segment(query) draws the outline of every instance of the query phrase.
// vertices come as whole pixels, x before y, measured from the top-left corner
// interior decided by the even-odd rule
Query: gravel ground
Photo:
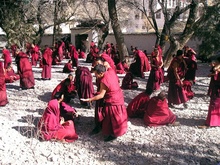
[[[37,165],[35,164],[43,165],[47,164],[56,165],[74,164],[83,165],[158,165],[166,164],[171,165],[217,165],[220,161],[220,129],[217,127],[206,129],[198,129],[197,126],[204,124],[208,110],[209,98],[206,94],[208,88],[209,80],[206,76],[209,72],[209,68],[208,64],[199,63],[198,67],[196,84],[192,87],[195,93],[195,97],[188,102],[188,109],[183,109],[182,104],[171,109],[178,117],[177,121],[182,125],[174,127],[169,126],[153,127],[146,127],[141,119],[129,119],[128,124],[128,130],[125,135],[112,142],[104,142],[103,137],[101,133],[93,136],[88,135],[94,126],[94,109],[84,109],[80,107],[78,97],[70,102],[71,106],[75,107],[78,112],[81,116],[75,123],[76,130],[80,138],[73,143],[47,142],[41,142],[37,139],[36,132],[36,125],[45,108],[53,90],[60,81],[67,77],[67,74],[62,73],[62,65],[53,66],[52,71],[52,80],[44,81],[41,80],[41,69],[37,67],[33,68],[36,84],[35,89],[19,91],[19,81],[12,84],[7,84],[7,92],[9,103],[4,107],[0,107],[0,127],[1,131],[0,138],[0,164],[5,165]],[[144,90],[149,73],[146,73],[146,79],[135,79],[139,85],[138,90],[125,90],[124,94],[126,105],[138,94]],[[167,90],[168,83],[164,83],[160,89]],[[89,66],[82,59],[79,64]],[[119,75],[120,79],[125,75]]]

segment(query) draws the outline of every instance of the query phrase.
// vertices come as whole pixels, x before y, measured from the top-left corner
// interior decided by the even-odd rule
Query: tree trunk
[[[121,61],[124,60],[125,56],[129,56],[127,48],[124,42],[124,38],[121,30],[120,25],[118,21],[118,18],[116,8],[116,4],[115,0],[108,0],[108,4],[109,14],[111,21],[112,27],[116,41],[118,47],[120,59]]]

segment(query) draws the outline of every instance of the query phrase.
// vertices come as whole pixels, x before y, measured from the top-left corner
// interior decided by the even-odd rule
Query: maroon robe
[[[78,57],[79,59],[78,55],[79,56],[77,51],[76,50],[75,46],[71,45],[69,48],[70,50],[70,54],[72,62],[72,67],[78,67],[79,62],[78,61]]]
[[[149,100],[147,108],[144,115],[144,123],[148,126],[157,126],[171,124],[175,122],[176,118],[176,117],[171,111],[168,106],[167,100],[166,99],[162,100],[157,97],[159,96],[154,96],[156,97],[153,97]]]
[[[209,106],[208,113],[206,121],[206,125],[211,126],[220,126],[220,73],[216,73],[214,77],[214,80],[212,88],[213,88],[211,94],[210,102]]]
[[[138,86],[137,82],[134,82],[133,80],[133,76],[131,72],[128,72],[123,79],[122,82],[121,88],[124,89],[134,89],[138,88]]]
[[[48,47],[47,47],[44,52],[42,58],[43,56],[42,65],[43,63],[42,69],[42,73],[41,75],[43,79],[51,79],[51,74],[52,58],[52,53],[53,53],[51,49]]]
[[[106,61],[108,62],[111,68],[115,70],[115,66],[114,62],[111,57],[107,54],[106,53],[102,53],[101,57]]]
[[[192,99],[194,96],[194,92],[192,90],[192,83],[193,85],[192,81],[184,80],[183,83],[183,88],[186,94],[186,96],[188,99]]]
[[[86,67],[78,67],[75,73],[75,77],[74,84],[76,84],[76,87],[79,98],[89,98],[93,97],[95,92],[94,91],[94,87],[92,81],[92,76],[90,70]],[[84,102],[80,100],[80,103],[83,105],[88,106],[88,102]]]
[[[162,68],[158,67],[161,65],[161,62],[157,60],[157,57],[156,56],[152,56],[151,69],[149,77],[147,83],[147,88],[150,88],[154,90],[158,90],[160,89],[160,85],[163,81],[164,77],[164,73]]]
[[[31,63],[30,63],[28,58],[26,54],[22,52],[20,52],[17,56],[17,61],[18,73],[20,76],[20,87],[24,89],[26,89],[33,88],[35,84],[34,76],[33,73]]]
[[[67,142],[73,142],[78,139],[78,135],[76,133],[73,121],[70,121],[72,120],[66,122],[61,125],[60,122],[60,112],[59,103],[56,98],[53,100],[49,101],[47,107],[44,112],[43,115],[38,124],[38,128],[42,139],[45,140],[49,140],[53,139],[60,140],[64,140]]]
[[[36,44],[33,48],[32,46],[31,53],[31,61],[32,65],[36,66],[37,64],[37,63],[39,56],[39,48]]]
[[[71,73],[72,71],[72,64],[68,62],[68,63],[65,64],[63,69],[63,73]]]
[[[119,74],[125,74],[125,72],[126,74],[125,69],[122,63],[121,62],[117,64],[116,67],[116,73]]]
[[[64,117],[65,121],[69,120],[73,120],[73,114],[77,113],[76,112],[75,108],[73,108],[69,105],[64,102],[61,102],[60,105],[60,116]]]
[[[195,79],[196,75],[197,65],[196,61],[192,60],[192,58],[187,58],[185,59],[187,66],[187,70],[185,76],[185,80],[192,80],[195,84]]]
[[[0,106],[5,106],[8,102],[6,90],[5,77],[4,73],[3,64],[4,63],[0,62]]]
[[[128,116],[131,118],[136,117],[143,118],[145,113],[146,108],[150,99],[150,96],[145,92],[143,92],[138,95],[128,104],[127,109]]]
[[[58,48],[58,50],[59,61],[61,61],[63,60],[64,51],[63,51],[65,48],[65,44],[62,40]]]
[[[11,83],[20,79],[20,78],[19,74],[16,74],[12,68],[9,70],[7,68],[6,72],[6,76],[5,74],[6,81],[4,82],[8,83]]]
[[[85,53],[83,51],[79,51],[78,55],[79,53],[79,58],[85,59],[86,57]]]
[[[7,68],[9,63],[12,63],[11,54],[10,56],[10,51],[7,49],[3,49],[2,52],[4,60],[4,68],[6,69]]]
[[[126,109],[124,105],[124,98],[123,93],[120,87],[118,82],[118,78],[114,70],[112,69],[111,69],[106,72],[105,72],[104,76],[101,80],[101,84],[102,82],[108,89],[105,94],[104,99],[105,105],[104,103],[103,112],[102,131],[104,135],[111,135],[115,137],[121,136],[126,133],[127,129],[127,113]]]
[[[178,66],[177,71],[178,76],[179,74],[180,79],[183,79],[185,75],[186,69],[184,62],[180,62],[180,60],[179,60],[175,57],[172,61],[167,71],[168,73],[167,77],[169,78],[168,96],[168,102],[174,104],[179,104],[184,103],[188,101],[188,99],[186,95],[186,93],[184,89],[180,84],[179,80],[176,80],[174,73],[174,71],[173,67],[174,63],[177,63]]]

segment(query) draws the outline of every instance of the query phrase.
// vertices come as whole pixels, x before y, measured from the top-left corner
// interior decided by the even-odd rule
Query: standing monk
[[[163,62],[162,57],[159,52],[158,48],[155,48],[151,55],[151,69],[147,84],[147,87],[145,88],[150,88],[154,90],[159,90],[160,88],[160,84],[163,82],[164,74],[162,67],[163,67]]]
[[[34,88],[35,82],[33,73],[31,63],[29,61],[27,54],[26,54],[18,49],[16,52],[16,57],[17,69],[18,73],[20,76],[20,85],[21,89],[25,89]]]
[[[3,47],[2,54],[3,54],[2,58],[4,59],[4,67],[5,69],[9,66],[7,65],[12,62],[11,55],[10,56],[10,52],[7,48],[6,50],[6,47]]]
[[[100,90],[99,94],[91,98],[83,99],[80,100],[89,102],[98,100],[104,98],[105,103],[103,107],[103,114],[102,129],[102,133],[107,137],[103,140],[105,141],[110,141],[115,139],[119,136],[121,136],[126,133],[127,129],[127,113],[126,109],[124,105],[124,98],[123,93],[119,85],[117,76],[113,70],[107,71],[106,70],[105,66],[99,64],[94,67],[94,71],[97,78],[100,78]]]
[[[3,62],[0,61],[0,106],[5,106],[8,102],[6,90],[5,77],[4,71],[5,73],[3,66]]]
[[[71,59],[72,61],[72,67],[78,67],[78,62],[79,64],[78,59],[79,57],[77,56],[79,56],[77,51],[74,45],[73,46],[71,42],[69,45],[69,47],[70,51],[69,49]]]
[[[32,44],[31,47],[31,62],[34,67],[35,65],[36,67],[37,63],[39,56],[39,47],[36,45]]]
[[[42,79],[44,80],[49,79],[50,81],[51,77],[51,73],[52,57],[52,49],[50,49],[46,44],[44,52],[42,56],[43,59],[42,60],[43,67],[42,72]]]
[[[184,79],[187,68],[186,64],[183,57],[183,52],[182,50],[178,50],[176,56],[172,61],[167,71],[168,71],[169,84],[168,95],[168,102],[170,107],[174,106],[171,104],[179,104],[183,103],[184,107],[187,108],[187,104],[185,103],[189,100],[188,99],[184,90],[183,85],[183,79]]]

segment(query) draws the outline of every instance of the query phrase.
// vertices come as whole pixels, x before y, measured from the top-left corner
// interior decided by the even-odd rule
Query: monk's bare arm
[[[176,80],[180,80],[180,78],[177,72],[178,68],[178,64],[175,62],[174,61],[173,66],[174,73]]]

